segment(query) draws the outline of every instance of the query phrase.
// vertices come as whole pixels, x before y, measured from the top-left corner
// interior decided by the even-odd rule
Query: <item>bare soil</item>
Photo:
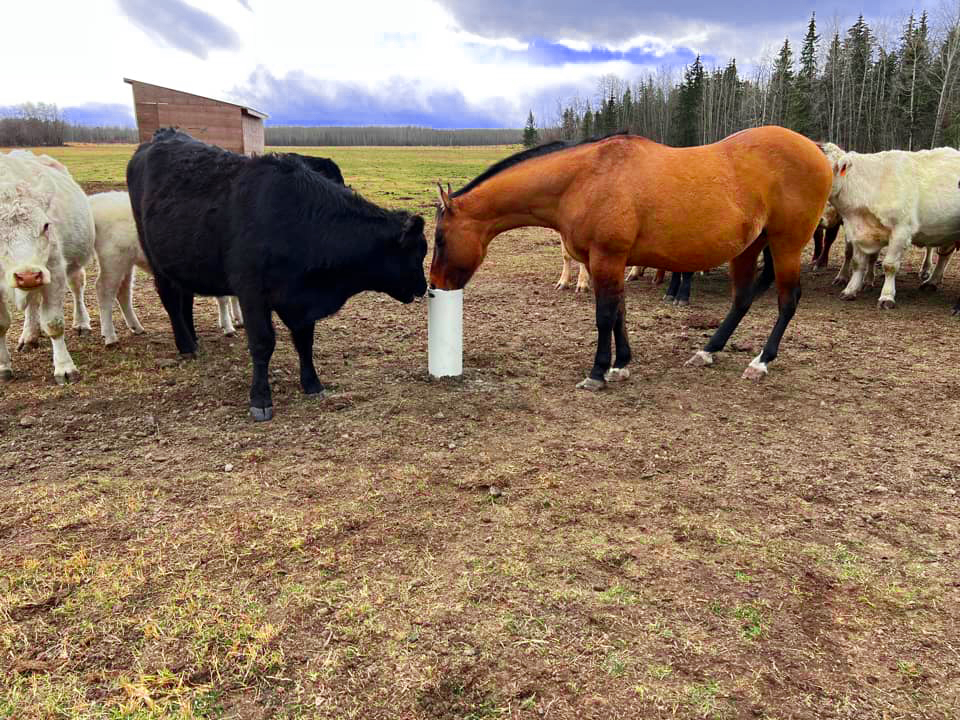
[[[321,379],[333,386],[325,400],[300,395],[295,350],[281,331],[272,366],[276,418],[256,425],[246,416],[250,368],[244,337],[222,338],[211,299],[198,300],[202,355],[196,362],[177,362],[169,325],[151,283],[141,277],[135,301],[147,333],[105,351],[98,336],[68,338],[83,380],[69,387],[54,386],[49,345],[14,356],[16,377],[0,394],[0,717],[472,718],[954,718],[960,716],[960,467],[957,356],[960,322],[949,314],[960,285],[954,273],[936,295],[917,290],[916,255],[901,275],[896,311],[878,312],[875,291],[846,304],[830,284],[842,247],[836,247],[830,274],[804,274],[804,297],[768,378],[757,384],[739,379],[776,320],[775,295],[759,300],[713,368],[683,366],[726,312],[730,297],[724,272],[695,278],[690,308],[667,306],[646,279],[628,286],[628,326],[634,350],[631,380],[596,394],[573,390],[592,362],[595,340],[592,298],[553,290],[561,257],[553,234],[529,229],[498,238],[465,296],[464,377],[436,382],[426,374],[426,304],[401,305],[383,296],[363,295],[317,327],[316,358]],[[98,331],[92,286],[87,299]]]

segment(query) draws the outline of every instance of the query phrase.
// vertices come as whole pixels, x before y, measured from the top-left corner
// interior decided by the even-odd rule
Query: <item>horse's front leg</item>
[[[624,380],[630,376],[626,366],[632,357],[625,326],[625,309],[624,282],[625,258],[601,258],[594,254],[590,260],[590,273],[594,282],[598,339],[594,365],[588,377],[578,384],[577,388],[595,391],[604,388],[606,383]],[[616,358],[611,357],[611,339],[616,343]]]

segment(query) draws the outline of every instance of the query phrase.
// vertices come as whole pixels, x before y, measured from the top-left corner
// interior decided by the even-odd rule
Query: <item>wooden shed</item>
[[[264,153],[264,120],[268,115],[255,109],[135,80],[124,78],[124,82],[129,83],[133,90],[135,115],[138,127],[140,143],[151,140],[155,130],[161,127],[176,127],[203,141],[237,153],[251,155]]]

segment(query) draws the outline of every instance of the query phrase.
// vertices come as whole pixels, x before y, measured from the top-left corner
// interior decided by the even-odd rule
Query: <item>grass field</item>
[[[372,201],[392,207],[419,208],[432,207],[436,197],[436,182],[441,179],[457,188],[489,165],[521,147],[490,146],[472,148],[418,147],[356,147],[302,148],[268,147],[267,152],[292,152],[330,157],[341,166],[347,183],[359,190]],[[136,145],[81,145],[58,148],[33,148],[34,152],[48,154],[67,165],[75,179],[90,193],[110,189],[124,188],[126,165]]]
[[[663,305],[659,289],[642,280],[628,286],[628,326],[635,354],[631,381],[596,395],[573,391],[590,364],[595,341],[592,299],[552,289],[560,268],[556,236],[527,228],[499,237],[465,295],[465,377],[456,381],[431,381],[426,368],[426,308],[365,294],[317,326],[316,368],[334,392],[323,400],[300,395],[295,351],[282,336],[271,366],[276,418],[256,426],[246,417],[249,365],[244,338],[219,334],[212,300],[198,300],[199,361],[178,363],[167,319],[149,282],[141,278],[134,300],[148,335],[122,334],[120,347],[106,352],[97,337],[70,337],[67,342],[84,379],[71,387],[54,386],[49,346],[14,355],[15,380],[0,389],[0,718],[147,720],[166,718],[667,719],[872,720],[960,718],[960,382],[955,372],[960,323],[949,315],[960,284],[954,271],[936,295],[919,292],[914,255],[898,284],[898,310],[879,314],[875,290],[854,303],[839,302],[829,274],[804,274],[804,296],[768,379],[757,385],[739,379],[775,320],[775,297],[758,301],[713,369],[683,367],[728,308],[729,292],[722,272],[695,279],[690,309]],[[431,226],[435,180],[461,183],[510,149],[333,148],[308,151],[334,157],[355,189],[382,203],[423,210]],[[54,151],[91,191],[118,184],[129,149],[71,148]]]

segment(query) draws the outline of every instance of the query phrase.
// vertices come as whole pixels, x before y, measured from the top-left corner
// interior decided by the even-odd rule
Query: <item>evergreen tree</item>
[[[701,144],[701,115],[706,77],[700,56],[696,56],[695,62],[686,69],[683,83],[679,89],[678,116],[676,120],[677,134],[676,144],[680,146],[692,146]]]
[[[594,136],[593,113],[588,103],[582,122],[582,139],[587,140]]]
[[[774,70],[771,81],[771,105],[770,120],[772,124],[788,125],[788,108],[790,104],[794,81],[793,62],[793,57],[789,42],[786,38],[774,65]]]
[[[539,134],[535,124],[534,116],[531,109],[523,133],[523,145],[528,148],[535,146],[539,143]]]
[[[809,137],[818,137],[822,134],[821,123],[817,115],[819,104],[817,56],[820,37],[817,33],[815,11],[811,17],[800,55],[800,68],[795,80],[788,113],[788,125],[798,132]]]

